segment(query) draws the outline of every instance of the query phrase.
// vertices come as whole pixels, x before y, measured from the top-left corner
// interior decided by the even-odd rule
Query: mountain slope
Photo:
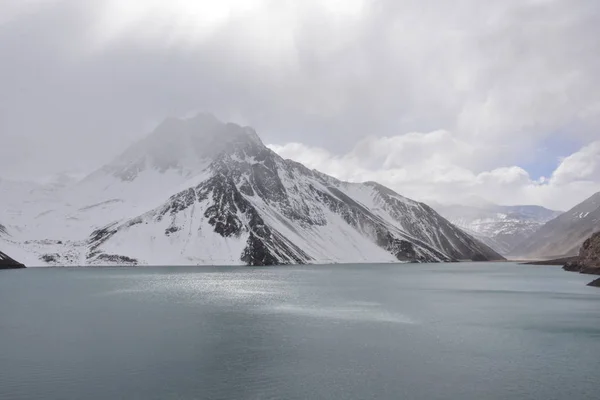
[[[163,203],[173,194],[190,187],[197,182],[198,175],[205,171],[215,154],[221,153],[223,146],[236,137],[257,135],[250,129],[221,123],[211,115],[200,114],[190,119],[168,119],[157,127],[151,134],[131,146],[109,163],[78,182],[60,187],[54,183],[33,189],[25,196],[13,196],[16,200],[26,198],[28,202],[16,201],[10,208],[13,212],[3,222],[25,228],[27,232],[22,236],[28,240],[44,241],[50,239],[63,241],[79,241],[90,235],[91,231],[105,226],[108,222],[122,220],[146,211]]]
[[[596,232],[600,230],[600,191],[565,213],[548,222],[540,228],[526,240],[512,251],[512,254],[518,257],[529,258],[556,258],[577,255],[579,249],[586,239]]]
[[[489,203],[477,205],[437,205],[433,207],[454,224],[485,243],[501,254],[510,254],[512,250],[526,239],[547,222],[561,214],[561,212],[551,210],[538,206],[502,206]]]
[[[105,177],[107,172],[121,182],[134,183],[150,166],[161,173],[185,170],[188,187],[144,212],[95,230],[89,240],[85,263],[156,264],[233,264],[266,265],[286,263],[427,261],[446,261],[462,259],[502,259],[497,253],[455,227],[429,207],[406,198],[376,183],[354,184],[342,182],[279,156],[264,146],[253,130],[232,124],[224,124],[204,115],[191,120],[170,120],[169,126],[188,126],[176,138],[189,144],[174,151],[191,150],[195,168],[185,168],[177,157],[162,157],[165,137],[171,131],[163,124],[147,141],[124,153],[129,162],[117,162],[102,170]]]

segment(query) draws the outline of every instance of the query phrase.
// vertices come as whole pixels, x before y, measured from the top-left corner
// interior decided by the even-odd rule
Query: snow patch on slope
[[[153,212],[146,215],[137,223],[128,228],[117,231],[102,247],[102,251],[109,254],[125,255],[137,260],[139,264],[170,265],[238,265],[242,264],[240,256],[245,246],[248,237],[248,233],[235,237],[223,237],[214,233],[213,228],[203,216],[208,204],[195,204],[176,215],[172,221],[167,218],[156,221],[157,213]]]

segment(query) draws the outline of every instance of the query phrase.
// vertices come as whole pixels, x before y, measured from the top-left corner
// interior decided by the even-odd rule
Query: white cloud
[[[600,141],[596,141],[586,146],[579,151],[565,158],[554,172],[551,178],[551,183],[562,185],[572,182],[600,182]]]
[[[532,179],[526,170],[517,166],[506,166],[478,172],[468,167],[470,157],[477,157],[477,148],[454,139],[448,131],[439,131],[425,134],[415,133],[400,136],[379,138],[372,137],[359,142],[351,151],[343,155],[334,155],[324,149],[311,147],[298,143],[268,146],[283,157],[292,159],[343,180],[358,182],[372,180],[380,182],[407,196],[426,201],[437,201],[449,203],[460,202],[475,196],[501,204],[541,204],[551,208],[567,209],[594,193],[600,190],[600,141],[594,142],[568,157],[563,159],[550,178]]]
[[[34,10],[50,5],[58,0],[4,0],[0,5],[0,9],[2,12],[0,14],[0,26]]]
[[[563,161],[556,171],[534,170],[548,178],[536,180],[517,167],[534,165],[538,156],[568,156],[558,143],[571,142],[578,148],[599,139],[600,121],[600,53],[598,49],[600,2],[593,0],[329,0],[0,0],[0,49],[2,64],[0,103],[0,173],[31,178],[60,170],[97,168],[147,132],[166,116],[180,116],[197,111],[215,112],[220,118],[253,126],[268,143],[294,143],[277,148],[283,154],[347,180],[378,180],[414,197],[453,199],[464,193],[480,193],[491,200],[505,203],[538,202],[563,208],[596,187],[598,168],[594,161],[595,147],[586,148]]]

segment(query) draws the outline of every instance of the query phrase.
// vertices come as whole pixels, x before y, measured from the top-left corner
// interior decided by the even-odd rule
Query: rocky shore
[[[600,278],[597,279],[589,283],[588,286],[596,287],[600,287]]]
[[[600,232],[597,232],[584,242],[580,250],[579,255],[576,259],[568,262],[564,265],[563,269],[567,271],[577,272],[585,274],[600,275]],[[591,286],[600,287],[600,278],[588,284]]]
[[[564,266],[567,264],[572,262],[577,261],[578,257],[574,256],[575,257],[568,257],[556,259],[543,260],[539,261],[532,261],[520,263],[523,265],[541,265],[539,266],[556,265]]]

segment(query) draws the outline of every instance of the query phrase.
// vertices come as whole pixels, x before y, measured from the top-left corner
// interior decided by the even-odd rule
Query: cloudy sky
[[[62,171],[87,172],[97,168],[153,129],[165,116],[186,116],[201,111],[210,111],[222,119],[253,126],[274,151],[344,180],[377,180],[412,198],[455,203],[473,195],[504,204],[539,204],[564,210],[600,189],[600,2],[593,0],[235,0],[0,0],[0,178],[35,179]]]

